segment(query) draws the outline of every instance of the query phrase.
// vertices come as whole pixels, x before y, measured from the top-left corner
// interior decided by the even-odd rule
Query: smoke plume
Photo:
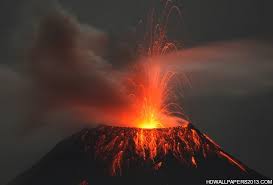
[[[106,34],[94,28],[87,25],[80,25],[75,18],[59,12],[45,17],[41,22],[34,41],[33,46],[30,50],[29,55],[29,72],[33,86],[35,108],[31,114],[32,118],[31,122],[37,122],[41,114],[49,111],[61,109],[71,109],[75,112],[81,113],[86,112],[93,122],[108,122],[112,123],[114,118],[108,118],[99,113],[106,112],[112,113],[124,106],[128,106],[128,100],[124,93],[124,89],[121,84],[121,79],[122,73],[114,70],[111,64],[105,60],[105,55],[108,39]]]

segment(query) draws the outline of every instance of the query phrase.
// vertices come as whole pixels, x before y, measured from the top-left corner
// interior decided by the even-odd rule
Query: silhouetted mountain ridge
[[[91,129],[85,129],[74,135],[62,141],[57,145],[33,167],[20,175],[8,185],[76,185],[85,180],[90,184],[171,184],[205,184],[205,180],[210,179],[265,179],[265,177],[247,167],[219,148],[220,147],[208,137],[191,125],[185,128],[179,127],[164,129],[155,129],[147,130],[132,128],[127,128],[104,126]],[[142,143],[140,148],[145,150],[140,150],[135,137],[139,132],[146,135],[148,144],[157,143],[157,150],[154,158],[148,158],[153,154]],[[154,133],[159,134],[153,142],[149,135],[151,133],[154,138]],[[120,161],[116,161],[118,154],[122,154]],[[170,144],[165,152],[162,147],[168,144]],[[115,174],[110,174],[109,169],[114,170]],[[141,135],[141,142],[144,137]],[[142,154],[145,155],[144,159]]]

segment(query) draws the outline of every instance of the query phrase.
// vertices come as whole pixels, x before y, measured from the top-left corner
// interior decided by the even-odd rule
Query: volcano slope
[[[164,185],[189,184],[205,184],[207,179],[265,179],[265,177],[252,170],[222,150],[215,142],[195,128],[190,123],[187,126],[179,127],[156,129],[126,128],[120,127],[102,126],[90,129],[85,129],[61,142],[35,165],[30,169],[20,175],[8,184],[11,185],[65,185],[90,184],[105,184],[109,185],[114,184],[150,184]]]

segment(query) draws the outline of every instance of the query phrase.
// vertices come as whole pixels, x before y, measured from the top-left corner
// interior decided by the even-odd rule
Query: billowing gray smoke
[[[120,78],[121,73],[114,71],[110,63],[105,60],[105,54],[108,42],[106,34],[95,29],[87,25],[80,25],[75,19],[70,16],[57,12],[57,13],[47,16],[41,21],[33,46],[30,51],[28,64],[31,80],[33,82],[34,94],[35,99],[34,102],[36,105],[31,114],[33,120],[29,121],[36,123],[42,114],[46,112],[58,109],[81,109],[88,106],[90,117],[94,117],[94,121],[103,121],[104,118],[100,119],[97,115],[103,111],[111,111],[127,104]]]
[[[123,75],[127,72],[127,68],[119,69],[120,63],[125,64],[133,61],[123,59],[130,53],[121,51],[127,51],[130,44],[125,45],[112,41],[107,33],[88,25],[80,24],[78,20],[58,8],[37,18],[33,29],[26,29],[30,36],[19,39],[21,30],[17,28],[14,44],[24,56],[17,59],[14,66],[0,66],[0,113],[2,125],[0,143],[4,152],[0,154],[2,171],[9,171],[13,175],[22,171],[22,167],[27,167],[51,148],[56,141],[63,138],[63,133],[74,132],[75,128],[69,128],[76,126],[82,127],[81,122],[87,122],[90,126],[95,122],[103,122],[114,123],[113,115],[107,115],[120,107],[126,107],[128,102],[124,95],[124,88],[122,84]],[[183,49],[177,54],[161,58],[162,63],[186,75],[190,82],[191,87],[184,87],[185,99],[191,97],[232,97],[245,96],[267,91],[273,88],[272,64],[273,56],[273,45],[260,41],[233,41],[231,42],[222,42],[189,49]],[[27,141],[23,139],[16,131],[20,130],[34,130]],[[9,63],[8,59],[0,57],[4,64]],[[34,21],[26,17],[25,22]],[[114,51],[118,44],[119,51]],[[16,50],[10,52],[16,55]],[[124,41],[124,37],[119,39]],[[43,126],[47,127],[39,130]]]
[[[27,73],[17,73],[12,69],[7,69],[11,74],[17,76],[10,79],[18,79],[22,81],[18,87],[11,87],[18,90],[12,94],[17,96],[13,100],[17,100],[18,104],[23,101],[23,121],[25,127],[39,127],[52,115],[56,116],[58,112],[66,112],[90,123],[104,123],[115,124],[117,119],[114,114],[130,104],[123,86],[124,74],[129,70],[125,68],[121,69],[109,58],[115,50],[110,47],[116,43],[110,43],[109,35],[89,25],[81,24],[73,17],[61,10],[57,9],[41,17],[33,32],[28,49],[24,48],[26,59],[23,65]],[[192,88],[185,87],[185,91],[191,96],[203,96],[207,94],[224,94],[242,95],[256,91],[263,90],[272,86],[272,76],[270,72],[272,68],[271,58],[273,58],[270,45],[257,41],[235,41],[227,43],[218,43],[196,48],[182,50],[174,55],[159,58],[162,64],[186,75]],[[129,50],[125,46],[123,50]],[[1,71],[7,71],[3,67]],[[4,93],[5,97],[10,94]],[[127,63],[133,62],[128,60]],[[17,84],[19,80],[14,83]]]
[[[0,57],[5,65],[0,65],[0,80],[1,84],[0,91],[0,114],[2,126],[0,130],[1,139],[0,143],[4,152],[0,154],[1,166],[6,174],[0,177],[0,182],[6,183],[10,179],[27,167],[34,161],[40,158],[45,152],[49,150],[56,141],[82,128],[84,123],[88,122],[88,126],[94,126],[95,123],[110,119],[101,115],[103,110],[109,112],[118,107],[127,106],[127,101],[122,94],[123,90],[120,84],[120,79],[122,73],[113,69],[111,64],[105,59],[108,54],[109,39],[107,34],[100,30],[88,25],[80,24],[74,17],[55,7],[40,14],[43,15],[28,15],[23,16],[23,23],[18,23],[15,33],[9,34],[13,37],[7,45],[13,45],[8,49],[15,57],[9,58]]]

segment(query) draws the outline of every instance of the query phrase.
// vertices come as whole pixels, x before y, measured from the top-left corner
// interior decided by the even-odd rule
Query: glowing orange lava
[[[101,127],[102,136],[98,138],[98,142],[96,144],[96,156],[103,159],[105,161],[109,161],[111,165],[109,173],[112,175],[121,175],[126,165],[130,165],[130,163],[134,163],[135,160],[139,160],[151,165],[154,170],[159,170],[166,163],[165,159],[167,155],[172,155],[180,162],[188,166],[194,167],[198,167],[198,161],[194,156],[202,152],[202,156],[199,156],[199,160],[204,158],[210,151],[215,149],[214,145],[208,145],[203,135],[199,133],[189,125],[182,127],[178,127],[158,129],[127,128],[117,127]]]
[[[170,128],[148,129],[138,128],[118,127],[102,126],[94,130],[90,130],[83,134],[82,140],[87,144],[89,138],[91,142],[90,145],[86,145],[86,150],[88,150],[94,146],[95,146],[95,158],[103,162],[104,169],[104,173],[114,176],[127,174],[127,170],[139,168],[142,169],[144,168],[153,171],[157,171],[169,165],[169,159],[173,158],[181,165],[193,169],[198,168],[200,164],[204,164],[205,161],[210,159],[215,160],[222,159],[228,163],[229,163],[241,171],[247,173],[248,169],[242,164],[231,156],[226,153],[213,141],[206,135],[197,130],[190,123],[188,125]]]
[[[170,82],[174,76],[174,72],[167,72],[162,69],[160,65],[152,61],[144,61],[144,63],[140,64],[135,69],[134,73],[131,74],[131,78],[129,78],[128,83],[132,91],[130,95],[132,99],[133,105],[130,113],[128,110],[123,117],[123,122],[131,123],[133,127],[144,128],[148,129],[157,128],[162,128],[178,126],[188,122],[176,115],[180,114],[180,107],[175,103],[171,101],[176,98],[174,98],[172,89],[170,86]]]
[[[160,56],[170,52],[176,51],[176,45],[167,39],[166,32],[166,27],[169,16],[173,9],[180,11],[173,5],[169,6],[169,2],[168,0],[165,6],[164,17],[166,17],[165,23],[160,24],[155,21],[155,15],[152,13],[149,24],[150,30],[148,35],[145,39],[148,43],[146,48],[141,48],[144,50],[141,54],[144,59],[137,63],[129,75],[127,85],[132,102],[132,107],[130,111],[128,110],[122,117],[121,122],[128,123],[133,127],[143,128],[147,129],[180,126],[189,122],[184,119],[181,107],[175,102],[175,96],[173,86],[173,80],[176,76],[174,71],[169,71],[156,59]]]
[[[151,26],[152,30],[149,37],[148,47],[142,55],[144,56],[127,76],[128,77],[125,83],[126,91],[132,102],[129,108],[118,113],[119,121],[127,127],[104,127],[98,128],[98,133],[94,133],[96,138],[94,143],[96,151],[95,157],[100,159],[105,162],[105,166],[111,164],[108,170],[111,175],[120,175],[125,172],[127,168],[134,168],[138,165],[148,165],[155,170],[158,170],[167,163],[166,159],[169,155],[174,158],[179,162],[193,168],[197,168],[200,161],[204,161],[205,158],[215,153],[225,158],[231,163],[240,167],[241,171],[245,168],[240,164],[222,151],[217,144],[213,142],[210,138],[192,127],[187,120],[185,120],[180,107],[175,101],[175,96],[172,81],[175,76],[175,72],[166,70],[156,58],[176,49],[175,44],[167,40],[165,31],[166,25],[154,24],[154,17],[152,16]],[[171,7],[167,14],[175,8]],[[134,163],[139,160],[141,163]]]

